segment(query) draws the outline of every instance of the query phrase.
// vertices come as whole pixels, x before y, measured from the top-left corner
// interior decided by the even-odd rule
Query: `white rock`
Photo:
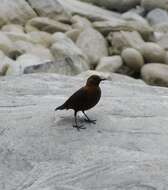
[[[62,32],[66,32],[71,29],[70,25],[62,23],[58,21],[45,17],[38,17],[34,18],[28,21],[26,25],[27,29],[28,27],[32,27],[35,28],[41,31],[44,31],[49,33]]]
[[[123,63],[121,57],[119,56],[110,56],[108,57],[102,57],[99,62],[96,68],[97,71],[106,72],[110,72],[114,73],[115,72],[121,67]]]
[[[10,65],[11,67],[14,62],[13,60],[9,58],[1,51],[0,52],[0,76],[6,75],[8,71],[8,70],[10,67]]]
[[[141,68],[144,64],[143,56],[140,53],[140,52],[135,49],[131,48],[127,48],[123,50],[121,55],[123,59],[125,64],[129,67],[135,71],[140,71]]]
[[[4,25],[1,29],[1,31],[6,32],[22,33],[24,33],[24,29],[23,26],[16,24],[6,24],[8,25]]]
[[[71,16],[70,15],[62,6],[57,0],[34,0],[36,1],[32,0],[28,0],[28,1],[33,8],[37,12],[39,16],[48,17],[54,19],[54,20],[65,21],[67,22],[70,21]]]
[[[168,65],[161,64],[157,63],[153,63],[145,65],[142,68],[141,73],[142,79],[147,83],[151,85],[155,85],[168,87]]]
[[[25,32],[27,33],[31,32],[35,32],[39,31],[38,28],[35,27],[28,23],[26,23],[25,28]]]
[[[29,35],[33,43],[42,45],[46,47],[49,47],[51,45],[52,41],[52,39],[51,34],[50,34],[46,32],[38,31],[33,31],[35,32],[30,32]]]
[[[3,20],[7,23],[21,24],[25,24],[27,20],[28,20],[36,16],[37,16],[35,12],[29,4],[24,0],[16,0],[12,1],[4,0],[1,2],[0,11],[0,21],[1,19]]]
[[[26,52],[29,53],[33,55],[35,55],[40,58],[41,61],[44,62],[53,61],[54,60],[53,56],[48,48],[46,48],[42,46],[35,46],[33,47]]]
[[[145,62],[150,63],[164,63],[165,59],[165,54],[166,54],[165,50],[158,45],[158,44],[150,42],[147,42],[143,44],[138,50],[140,51],[144,58]]]
[[[98,105],[86,113],[93,119],[97,119],[96,125],[90,125],[83,122],[83,114],[79,120],[80,124],[84,124],[87,129],[78,131],[72,127],[74,122],[73,111],[62,110],[54,113],[55,107],[60,105],[75,91],[85,84],[86,80],[81,79],[78,77],[70,77],[53,74],[32,74],[15,77],[4,77],[0,82],[0,135],[1,133],[0,144],[1,155],[0,164],[0,170],[3,176],[0,181],[1,187],[6,186],[5,190],[18,189],[22,190],[26,188],[30,190],[103,190],[146,190],[167,189],[167,168],[168,160],[167,137],[168,109],[168,89],[139,84],[120,82],[119,84],[119,79],[108,81],[104,81],[100,86],[102,90],[102,96]]]
[[[36,55],[35,52],[31,52],[33,53],[26,53],[22,55],[16,60],[17,66],[17,74],[16,72],[14,73],[18,75],[22,74],[39,73],[54,73],[58,72],[58,64],[64,64],[61,62],[55,62],[50,59],[48,59],[44,54],[43,57],[38,56],[36,52]]]
[[[6,55],[10,55],[11,52],[15,50],[14,49],[12,42],[5,33],[1,32],[0,33],[0,50],[4,52]]]
[[[137,49],[139,49],[142,45],[143,47],[144,41],[138,32],[134,31],[135,32],[121,31],[119,32],[111,32],[108,36],[108,40],[111,44],[113,49],[118,50],[120,52],[125,48],[129,47]]]
[[[90,62],[90,66],[96,65],[100,58],[108,55],[107,43],[104,37],[97,31],[91,28],[88,28],[81,32],[78,38],[76,43],[79,48],[86,54]]]
[[[168,34],[162,34],[160,38],[157,40],[157,44],[161,47],[168,51]]]
[[[32,54],[26,53],[22,55],[17,58],[16,62],[19,68],[19,70],[18,74],[23,74],[25,69],[26,68],[30,66],[35,66],[39,65],[43,63],[40,58],[40,57],[37,56]]]
[[[73,29],[65,33],[69,39],[70,38],[73,42],[77,43],[76,42],[79,36],[82,31],[79,29]]]
[[[80,15],[76,15],[74,16],[73,16],[71,20],[72,24],[72,27],[76,29],[84,30],[84,29],[92,27],[92,24],[87,18],[79,16]]]
[[[132,8],[133,8],[140,4],[140,0],[128,0],[130,1],[126,0],[128,1],[123,0],[117,1],[119,0],[102,0],[104,1],[98,0],[99,1],[95,0],[81,0],[85,2],[94,3],[96,5],[107,8],[108,9],[121,12],[124,12],[131,9]]]
[[[14,44],[15,49],[17,49],[20,54],[24,54],[26,53],[37,56],[42,62],[51,61],[55,60],[54,59],[49,49],[44,47],[45,46],[34,44],[29,42],[21,41],[16,41]]]
[[[144,39],[148,39],[152,33],[153,31],[152,27],[147,23],[136,20],[132,20],[126,21],[127,20],[113,18],[112,20],[106,21],[97,21],[93,23],[93,27],[95,28],[99,31],[105,35],[106,35],[111,32],[122,31],[137,31],[141,34]]]
[[[55,33],[53,36],[53,44],[51,48],[51,51],[54,57],[56,62],[58,62],[57,67],[58,67],[57,72],[61,74],[69,75],[73,75],[77,74],[81,72],[89,69],[88,62],[87,58],[86,57],[79,48],[75,45],[73,41],[66,36],[65,34],[61,33]]]
[[[31,49],[36,45],[32,43],[27,41],[19,40],[14,42],[13,41],[13,45],[15,49],[16,49],[23,54],[24,53],[25,53],[31,50]]]
[[[158,1],[154,0],[142,0],[141,2],[141,6],[145,8],[147,11],[157,8],[165,9],[168,10],[168,0],[156,0]]]
[[[159,23],[153,26],[155,32],[162,33],[162,35],[166,33],[168,33],[168,22],[162,22],[164,23]]]
[[[21,40],[23,41],[32,42],[32,40],[29,34],[25,33],[11,32],[4,32],[5,35],[13,42]]]
[[[168,22],[168,15],[167,11],[166,11],[162,9],[157,8],[151,11],[147,14],[147,19],[151,25],[154,25],[166,22]]]
[[[144,18],[140,15],[134,12],[130,11],[129,11],[127,12],[126,12],[122,14],[122,18],[127,21],[136,21],[141,23],[145,25],[148,25],[148,23],[145,18]]]
[[[111,18],[116,17],[120,17],[120,14],[119,14],[115,12],[109,11],[87,3],[81,2],[77,0],[70,0],[72,1],[66,0],[58,0],[60,3],[64,8],[72,13],[72,15],[77,14],[85,17],[89,19],[90,20],[94,21],[103,20],[111,20]]]

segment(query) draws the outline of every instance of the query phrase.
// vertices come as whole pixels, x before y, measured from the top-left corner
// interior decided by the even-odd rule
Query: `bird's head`
[[[87,83],[85,84],[88,86],[92,86],[90,85],[95,86],[99,86],[100,82],[107,79],[103,78],[99,77],[101,76],[95,75],[93,75],[91,76],[87,79]]]

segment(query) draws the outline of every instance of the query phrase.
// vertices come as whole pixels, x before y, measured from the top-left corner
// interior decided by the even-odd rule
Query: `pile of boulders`
[[[41,72],[56,73],[67,75],[76,75],[88,70],[95,70],[99,72],[124,74],[136,78],[141,78],[146,82],[153,85],[168,86],[168,11],[168,0],[119,0],[104,1],[90,0],[82,0],[83,2],[76,0],[26,0],[17,0],[15,1],[5,1],[0,7],[0,75],[16,75]]]

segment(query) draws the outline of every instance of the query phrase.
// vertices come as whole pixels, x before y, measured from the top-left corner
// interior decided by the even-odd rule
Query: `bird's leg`
[[[74,115],[75,121],[75,125],[72,126],[75,128],[77,128],[77,130],[84,129],[86,129],[86,127],[81,126],[83,125],[78,125],[77,122],[77,112],[75,110]]]
[[[96,124],[96,120],[92,120],[88,117],[84,111],[82,111],[84,115],[86,118],[85,120],[86,122]]]

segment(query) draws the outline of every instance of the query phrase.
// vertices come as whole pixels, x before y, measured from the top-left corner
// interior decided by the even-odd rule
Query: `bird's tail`
[[[62,105],[56,108],[55,107],[55,111],[60,110],[66,109],[66,108],[65,104],[62,104]]]

